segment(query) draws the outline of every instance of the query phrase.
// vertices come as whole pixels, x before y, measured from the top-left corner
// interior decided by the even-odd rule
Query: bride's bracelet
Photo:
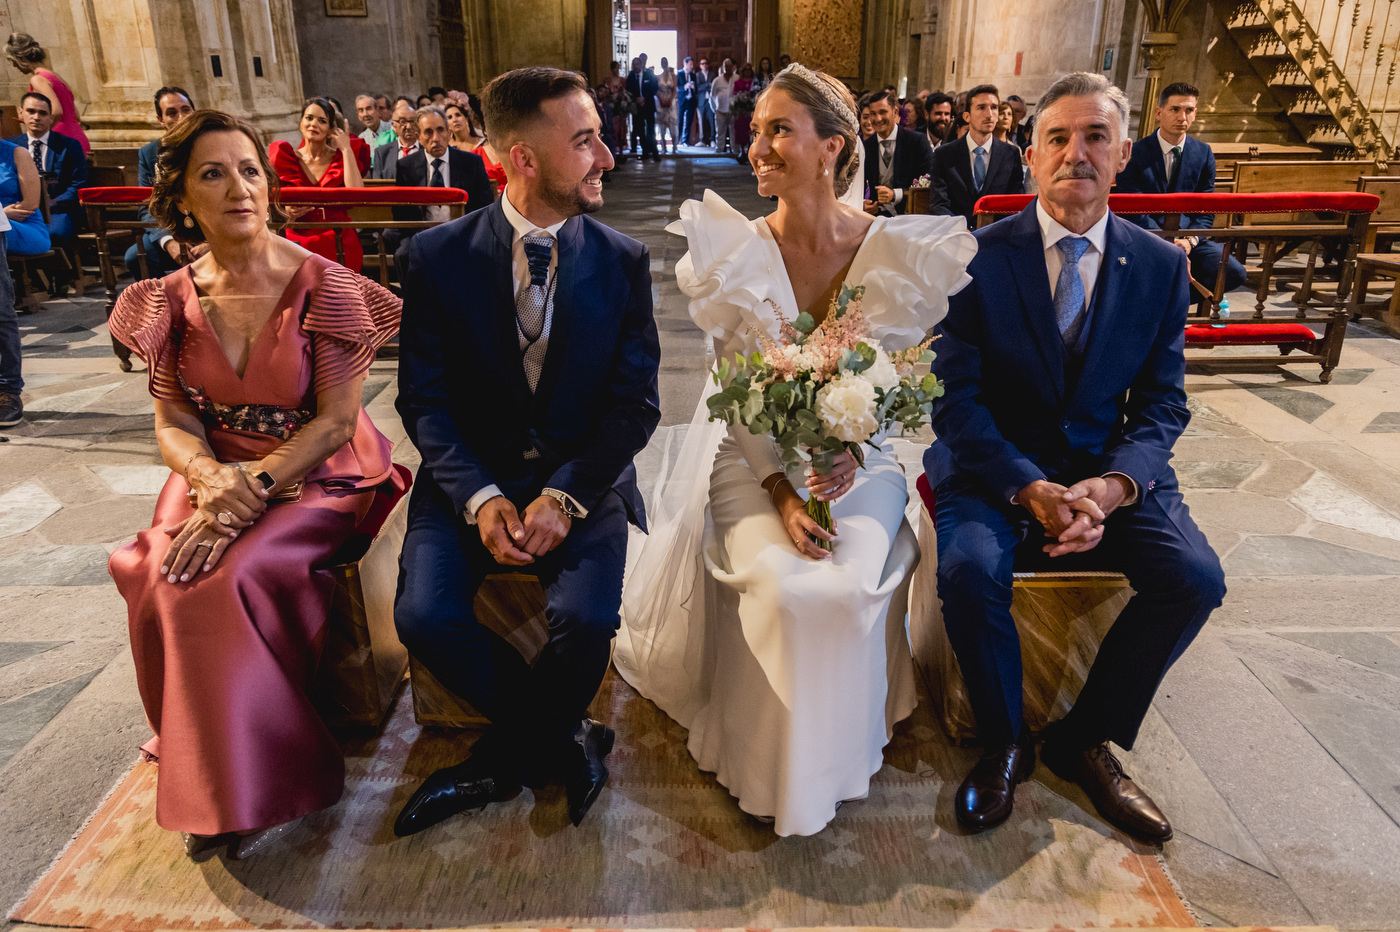
[[[778,508],[775,497],[776,491],[782,484],[787,483],[791,485],[786,476],[781,476],[773,484],[769,491],[770,503],[774,508]]]

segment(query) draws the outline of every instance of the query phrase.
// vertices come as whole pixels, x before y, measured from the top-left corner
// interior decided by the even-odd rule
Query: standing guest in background
[[[771,83],[775,75],[771,59],[766,56],[761,57],[753,75],[753,82],[751,90],[756,99],[757,95]]]
[[[733,116],[731,112],[732,99],[735,92],[734,87],[737,77],[733,60],[727,57],[723,62],[720,73],[711,81],[709,99],[715,115],[715,127],[714,148],[717,153],[733,153],[735,149],[735,142],[733,134]]]
[[[65,136],[78,142],[85,156],[90,150],[90,144],[80,122],[73,94],[67,83],[46,66],[48,58],[46,51],[32,36],[24,33],[14,33],[9,36],[5,49],[5,56],[12,66],[30,78],[28,90],[42,95],[51,103],[53,127]]]
[[[691,56],[685,56],[680,70],[677,74],[677,103],[680,137],[683,144],[688,145],[692,144],[692,124],[695,117],[697,106],[694,62]]]
[[[925,102],[926,116],[925,135],[931,146],[936,148],[949,140],[953,119],[953,98],[945,93],[935,91],[930,94]]]
[[[417,138],[417,128],[413,116],[415,110],[410,99],[405,97],[399,97],[395,102],[392,114],[391,125],[396,135],[396,140],[379,147],[373,154],[372,159],[371,177],[378,179],[394,179],[397,161],[411,154],[419,148]]]
[[[27,92],[20,101],[19,118],[26,132],[7,141],[26,148],[46,181],[49,200],[50,219],[48,225],[51,238],[56,245],[67,246],[76,234],[76,220],[81,210],[77,192],[87,184],[87,159],[79,142],[53,129],[51,101],[39,92]]]
[[[679,145],[679,109],[677,104],[678,80],[676,73],[669,65],[667,58],[663,57],[660,62],[662,70],[657,80],[657,125],[661,152],[665,153],[668,134],[670,139],[671,153],[675,154]]]
[[[937,215],[963,216],[969,228],[975,227],[974,208],[978,199],[985,195],[1024,193],[1024,178],[1020,150],[1013,144],[995,139],[993,134],[999,118],[999,95],[994,85],[978,85],[967,92],[968,108],[964,115],[969,129],[964,138],[951,141],[934,151],[931,173],[931,211]]]
[[[747,151],[751,141],[752,114],[757,93],[753,91],[754,77],[752,64],[746,63],[740,67],[733,88],[734,98],[731,102],[732,131],[735,141],[735,155],[740,164],[748,163]]]
[[[780,72],[788,66],[792,61],[790,56],[784,53],[785,54],[780,54],[778,64],[778,72]]]
[[[637,108],[632,120],[631,149],[643,159],[649,157],[658,160],[654,130],[656,99],[656,77],[646,69],[646,56],[644,54],[633,59],[631,70],[626,80],[626,89],[633,99]]]
[[[162,279],[143,280],[122,292],[110,320],[111,332],[147,362],[159,451],[170,472],[156,505],[154,523],[111,557],[108,566],[126,606],[138,688],[154,737],[142,749],[159,763],[155,819],[165,829],[183,832],[190,857],[227,844],[234,859],[262,851],[291,830],[296,819],[335,804],[344,789],[344,764],[340,748],[314,707],[311,695],[334,584],[324,567],[370,512],[378,489],[401,488],[390,459],[391,445],[360,407],[361,387],[375,352],[398,328],[400,301],[379,286],[271,232],[267,223],[278,218],[275,177],[253,126],[208,109],[186,118],[163,138],[151,213],[183,241],[209,245],[201,259]],[[277,500],[294,489],[296,500]]]
[[[695,80],[698,103],[697,114],[698,128],[701,145],[710,146],[714,135],[714,113],[710,98],[710,90],[713,76],[708,67],[708,59],[701,58]]]
[[[146,277],[159,278],[179,268],[182,247],[171,231],[161,228],[150,228],[141,233],[141,241],[130,246],[124,256],[126,268],[135,281]],[[157,121],[164,132],[168,132],[179,122],[193,113],[195,109],[188,92],[176,86],[164,86],[155,93]],[[153,187],[155,182],[155,169],[160,141],[156,139],[145,144],[138,152],[138,186]],[[197,258],[206,247],[202,244],[187,248],[190,259]],[[138,214],[139,220],[148,221],[152,219],[148,207],[143,206]],[[140,257],[144,247],[148,275],[142,275]]]
[[[873,204],[867,211],[890,216],[903,212],[906,191],[915,180],[931,172],[933,152],[925,135],[898,127],[894,98],[887,90],[871,93],[869,100],[874,135],[865,141],[865,182],[872,195]]]
[[[357,115],[364,128],[358,137],[367,145],[372,153],[381,146],[393,141],[394,135],[391,123],[380,118],[377,100],[373,95],[363,94],[356,97],[355,103]]]
[[[1216,174],[1215,158],[1209,145],[1189,136],[1188,132],[1196,117],[1199,92],[1195,86],[1179,81],[1162,89],[1155,115],[1159,129],[1134,143],[1128,165],[1117,177],[1117,191],[1124,193],[1208,193],[1214,190]],[[1189,255],[1191,277],[1209,289],[1214,289],[1222,260],[1226,261],[1225,292],[1244,285],[1247,270],[1232,256],[1224,256],[1222,245],[1203,235],[1214,223],[1214,214],[1180,215],[1180,234],[1172,241]],[[1162,229],[1163,215],[1134,215],[1126,219],[1149,230]]]
[[[363,173],[370,170],[370,153],[361,140],[351,136],[339,121],[333,104],[327,98],[311,98],[304,106],[300,120],[301,144],[295,149],[285,140],[274,141],[270,148],[271,163],[282,185],[330,188],[341,187],[358,188],[364,186]],[[360,271],[363,259],[363,249],[356,231],[348,228],[302,228],[286,230],[287,237],[307,249],[333,261],[337,261],[337,238],[343,242],[344,265],[356,273]],[[304,218],[308,221],[344,222],[351,220],[346,208],[298,208],[287,213],[295,219]]]
[[[615,155],[620,155],[628,143],[627,114],[621,106],[625,99],[626,91],[626,79],[620,74],[620,62],[610,61],[610,77],[599,87],[599,101],[604,104],[605,119],[611,122],[604,128],[611,128],[612,150]]]

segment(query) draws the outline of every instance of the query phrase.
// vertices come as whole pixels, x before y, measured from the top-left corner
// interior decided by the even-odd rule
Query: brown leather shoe
[[[958,789],[955,799],[955,814],[958,822],[967,829],[980,831],[997,826],[1009,817],[1013,809],[1015,786],[1030,777],[1035,765],[1034,745],[1029,733],[1023,731],[1021,738],[1014,744],[987,749]]]
[[[1160,844],[1172,838],[1174,829],[1155,803],[1126,773],[1106,743],[1083,750],[1066,747],[1051,738],[1042,746],[1041,757],[1048,768],[1061,779],[1077,784],[1086,792],[1102,817],[1134,838],[1153,844]]]

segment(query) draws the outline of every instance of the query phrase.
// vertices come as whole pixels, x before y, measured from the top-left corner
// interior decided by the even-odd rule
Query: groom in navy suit
[[[481,92],[486,126],[509,179],[505,194],[492,206],[413,236],[407,252],[397,408],[423,460],[409,504],[409,526],[403,547],[395,621],[404,644],[442,682],[493,722],[465,762],[436,772],[411,796],[394,825],[397,835],[413,834],[458,812],[561,778],[574,825],[581,821],[607,780],[613,731],[586,714],[606,671],[619,615],[628,524],[646,527],[633,461],[659,423],[659,339],[654,323],[648,250],[585,215],[602,207],[602,174],[614,166],[584,79],[576,73],[534,66],[499,75]],[[476,619],[472,602],[486,575],[513,572],[536,575],[545,591],[549,639],[532,669],[516,649]]]
[[[963,674],[986,751],[954,798],[957,819],[973,831],[1000,824],[1011,812],[1015,788],[1034,769],[1034,747],[1023,722],[1020,640],[1010,612],[1014,568],[1111,569],[1123,572],[1136,593],[1107,634],[1073,709],[1046,731],[1042,758],[1054,773],[1081,785],[1104,817],[1138,838],[1159,842],[1171,837],[1171,825],[1150,798],[1122,771],[1107,742],[1130,748],[1162,678],[1222,601],[1225,590],[1220,562],[1188,513],[1169,462],[1173,445],[1189,421],[1184,388],[1184,329],[1189,298],[1186,253],[1107,212],[1109,186],[1129,157],[1127,97],[1100,75],[1081,73],[1060,78],[1040,100],[1029,161],[1040,196],[1020,214],[977,231],[979,250],[969,267],[973,284],[950,299],[950,312],[939,327],[937,370],[946,386],[931,419],[938,438],[923,461],[936,497],[938,587],[947,631]]]

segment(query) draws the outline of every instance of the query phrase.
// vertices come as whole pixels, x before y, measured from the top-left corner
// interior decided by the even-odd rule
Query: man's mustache
[[[1052,180],[1084,179],[1097,180],[1098,174],[1095,168],[1089,163],[1076,163],[1076,164],[1063,167],[1056,172]]]

